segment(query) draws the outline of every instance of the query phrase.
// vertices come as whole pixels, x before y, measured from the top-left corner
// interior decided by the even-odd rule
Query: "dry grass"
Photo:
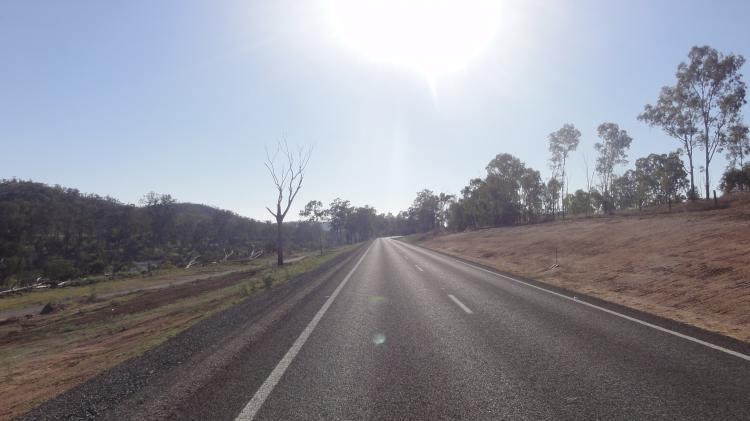
[[[0,419],[10,419],[126,360],[141,354],[212,314],[233,305],[264,288],[264,277],[277,284],[316,267],[352,247],[345,247],[329,252],[323,256],[315,256],[279,269],[265,261],[239,267],[241,273],[226,273],[217,277],[217,269],[199,272],[183,271],[182,276],[173,273],[154,279],[135,279],[128,281],[110,281],[118,285],[100,285],[101,289],[108,292],[139,286],[148,286],[168,278],[175,281],[190,279],[198,274],[216,278],[172,287],[105,299],[88,299],[86,286],[76,292],[71,287],[65,295],[56,298],[66,300],[67,305],[63,310],[44,316],[25,317],[3,322],[0,326]],[[27,305],[29,298],[17,297],[13,305]],[[41,292],[44,300],[54,297]]]
[[[750,342],[750,197],[743,196],[721,205],[725,209],[580,219],[517,227],[499,228],[435,237],[424,241],[423,245],[506,271],[583,293]],[[553,267],[557,248],[559,267]]]
[[[195,280],[228,273],[233,271],[244,270],[248,267],[248,263],[242,264],[229,262],[203,267],[196,267],[189,269],[180,269],[176,268],[156,271],[149,275],[140,275],[106,280],[86,285],[64,288],[54,288],[7,296],[0,297],[0,312],[29,306],[40,305],[50,302],[60,302],[79,298],[93,294],[103,295],[148,288],[161,285],[167,285],[174,281]],[[257,261],[250,264],[254,266],[259,266],[271,260]]]

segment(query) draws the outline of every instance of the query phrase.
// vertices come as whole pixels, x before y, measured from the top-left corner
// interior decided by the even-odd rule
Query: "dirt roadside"
[[[171,285],[158,284],[158,288],[144,289],[124,295],[89,296],[68,300],[52,314],[28,318],[23,317],[0,324],[0,395],[3,403],[0,407],[0,419],[11,419],[123,362],[154,348],[206,318],[247,300],[268,293],[263,280],[272,281],[274,288],[333,260],[351,248],[342,248],[324,255],[302,260],[279,269],[268,262],[255,262],[235,269],[228,273],[218,272],[194,278],[188,274],[185,279],[170,277]]]
[[[428,238],[421,242],[423,246],[521,276],[530,278],[738,339],[750,343],[750,203],[739,202],[726,209],[697,212],[678,212],[667,214],[602,217],[569,220],[535,225],[490,229]]]
[[[245,269],[236,269],[207,274],[175,276],[170,278],[157,280],[153,282],[148,286],[132,287],[119,288],[113,291],[95,295],[100,300],[141,292],[159,289],[171,288],[180,285],[194,283],[198,281],[211,280],[238,272],[242,272]],[[0,310],[0,323],[8,323],[10,319],[24,317],[31,315],[37,315],[44,308],[45,304],[35,304],[23,307]],[[31,292],[32,295],[37,292]]]

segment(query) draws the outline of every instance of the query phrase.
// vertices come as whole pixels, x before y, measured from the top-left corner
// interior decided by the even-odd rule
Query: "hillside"
[[[469,259],[508,272],[531,278],[730,336],[745,341],[750,341],[750,197],[741,197],[731,202],[730,208],[697,212],[679,211],[663,214],[617,216],[576,219],[533,225],[489,229],[427,238],[422,244],[426,247]],[[556,249],[558,254],[558,266],[554,268]]]
[[[168,195],[147,194],[140,206],[125,204],[113,198],[81,193],[74,189],[21,180],[0,180],[0,287],[28,284],[41,276],[57,282],[92,274],[125,272],[151,264],[174,266],[183,266],[195,256],[201,256],[200,263],[209,263],[223,258],[225,251],[232,252],[234,257],[249,253],[253,248],[270,250],[274,248],[275,229],[271,224],[246,218],[228,211],[191,203],[178,203]],[[290,224],[294,229],[287,229],[288,243],[291,247],[317,246],[317,231],[298,224]]]

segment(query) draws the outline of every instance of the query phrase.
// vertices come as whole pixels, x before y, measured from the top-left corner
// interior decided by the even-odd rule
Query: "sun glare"
[[[485,49],[493,39],[498,26],[499,8],[497,0],[335,0],[327,0],[327,11],[329,20],[335,32],[342,42],[368,59],[379,63],[402,67],[418,72],[432,82],[442,76],[462,69]]]

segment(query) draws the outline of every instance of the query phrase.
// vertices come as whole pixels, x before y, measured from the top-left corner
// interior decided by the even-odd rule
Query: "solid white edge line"
[[[415,266],[419,271],[424,272],[424,271],[420,266],[416,265]]]
[[[448,293],[448,297],[452,300],[464,311],[468,314],[473,314],[473,311],[470,309],[459,300],[453,295]]]
[[[613,315],[654,329],[707,347],[748,361],[750,361],[750,355],[745,354],[704,341],[700,339],[665,328],[606,308],[562,294],[504,275],[495,272],[455,258],[437,253],[433,251],[425,249],[426,252],[430,252],[438,256],[448,257],[457,262],[472,268],[488,273],[497,277],[504,278],[511,281],[566,299]]]
[[[284,356],[240,413],[235,420],[239,421],[252,421],[268,397],[296,356],[334,300],[367,255],[372,245],[372,243],[337,287],[332,294],[318,311]]]

